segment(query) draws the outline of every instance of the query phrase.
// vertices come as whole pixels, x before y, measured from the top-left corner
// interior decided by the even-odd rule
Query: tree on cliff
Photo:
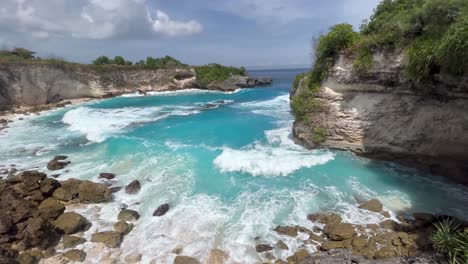
[[[111,60],[106,56],[101,56],[99,57],[95,60],[93,62],[94,65],[106,65],[111,63]]]
[[[125,59],[121,56],[115,56],[113,60],[113,64],[122,65],[126,65],[126,63]]]

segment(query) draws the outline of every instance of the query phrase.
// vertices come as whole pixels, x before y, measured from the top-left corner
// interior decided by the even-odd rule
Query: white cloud
[[[187,22],[183,22],[175,21],[171,20],[167,14],[160,10],[158,10],[156,16],[156,20],[153,21],[153,27],[154,31],[168,36],[189,35],[200,33],[202,30],[202,25],[195,20],[191,20]]]
[[[183,21],[172,20],[167,14],[159,10],[156,13],[156,18],[152,19],[152,10],[146,0],[49,0],[1,0],[0,7],[0,30],[21,32],[37,37],[44,38],[52,36],[61,36],[88,39],[103,39],[117,37],[147,37],[157,35],[178,36],[195,34],[202,31],[202,25],[195,20]]]

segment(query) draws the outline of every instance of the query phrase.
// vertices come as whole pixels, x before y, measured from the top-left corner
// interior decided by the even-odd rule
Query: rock
[[[391,217],[390,213],[387,211],[382,211],[381,213],[384,217],[389,218]]]
[[[78,190],[78,198],[83,202],[95,203],[106,202],[112,200],[112,195],[111,190],[106,187],[105,185],[88,181],[84,181],[79,185]]]
[[[3,212],[1,213],[0,214],[0,234],[4,234],[9,232],[13,226],[14,225],[13,221],[9,215]]]
[[[326,225],[331,224],[337,224],[341,222],[343,220],[342,219],[338,214],[334,213],[317,213],[315,214],[310,214],[307,216],[308,220],[312,221],[313,222],[318,222]]]
[[[86,257],[86,253],[82,250],[74,249],[69,251],[68,251],[63,254],[63,256],[71,261],[76,262],[83,262],[85,259]]]
[[[260,244],[256,246],[256,251],[259,253],[273,250],[273,247],[269,246],[271,245],[265,244]]]
[[[67,156],[56,156],[47,164],[47,168],[52,171],[59,170],[63,169],[63,168],[69,164],[70,164],[70,161],[62,161],[68,158]]]
[[[125,187],[125,190],[127,194],[135,194],[139,192],[141,188],[141,185],[139,181],[137,180],[135,180],[133,181]]]
[[[295,254],[287,258],[288,263],[299,263],[304,260],[310,255],[308,251],[304,249],[299,249]]]
[[[53,198],[49,198],[45,200],[38,206],[39,212],[40,214],[48,219],[54,220],[55,219],[62,214],[65,210],[65,206],[59,201]]]
[[[110,180],[115,178],[117,176],[113,173],[100,173],[99,178],[102,178]]]
[[[121,211],[120,211],[118,215],[118,220],[121,221],[130,221],[128,222],[136,221],[138,220],[140,216],[138,212],[137,212],[133,210],[125,209]]]
[[[40,260],[35,256],[31,255],[29,252],[25,252],[25,253],[20,254],[17,259],[18,263],[21,264],[35,264]],[[0,263],[2,263],[1,261],[0,259]]]
[[[281,240],[279,240],[275,245],[275,247],[281,250],[289,250],[289,247]]]
[[[118,187],[113,187],[109,188],[111,192],[111,193],[115,193],[120,191],[122,188],[121,186],[116,186]]]
[[[127,255],[125,258],[125,263],[133,264],[134,263],[138,263],[140,262],[142,258],[142,254],[138,253],[134,253]]]
[[[183,247],[179,245],[178,247],[177,245],[174,249],[173,248],[171,252],[174,254],[179,255],[182,253],[183,249]]]
[[[380,227],[385,229],[396,230],[399,225],[395,221],[388,219],[390,220],[386,220],[379,223],[379,225]]]
[[[72,178],[61,182],[61,187],[56,189],[53,193],[53,197],[59,200],[66,201],[70,201],[78,197],[78,188],[82,181],[75,179]]]
[[[92,234],[91,241],[93,242],[97,242],[105,244],[106,246],[111,248],[115,248],[119,247],[122,241],[123,237],[121,233],[120,232],[112,231],[103,231],[105,232],[101,232]]]
[[[169,206],[168,204],[165,204],[161,205],[154,211],[153,216],[162,216],[169,210]]]
[[[434,215],[427,213],[414,213],[413,216],[416,220],[419,220],[424,222],[425,223],[430,223],[434,221],[436,217]]]
[[[52,194],[57,188],[61,187],[61,184],[56,180],[51,178],[47,178],[43,180],[42,180],[40,184],[40,190],[43,194],[48,196]]]
[[[174,264],[200,264],[200,262],[196,259],[192,257],[186,256],[176,256],[176,258],[174,260]]]
[[[203,263],[208,264],[224,264],[228,260],[229,256],[223,251],[219,249],[212,249],[209,254],[205,262]]]
[[[338,224],[330,224],[325,227],[324,232],[329,238],[333,240],[338,241],[349,239],[353,237],[356,233],[355,228],[350,224],[344,223],[340,223]]]
[[[128,234],[133,228],[133,224],[129,224],[124,221],[120,221],[116,223],[115,222],[114,227],[113,225],[115,231],[123,234],[124,235]]]
[[[351,240],[349,239],[345,240],[339,241],[327,241],[323,243],[320,245],[320,249],[327,251],[334,249],[345,248],[350,248],[351,246]]]
[[[354,237],[352,240],[352,245],[355,250],[360,251],[364,249],[367,245],[368,243],[367,239],[366,239],[362,237]]]
[[[86,242],[86,238],[85,240],[84,238],[75,236],[65,235],[63,238],[62,243],[65,248],[73,248],[77,246],[78,245],[82,244]]]
[[[324,238],[313,233],[310,233],[309,235],[309,239],[307,240],[314,240],[312,241],[322,242],[326,240]]]
[[[61,215],[53,222],[56,227],[61,230],[66,234],[72,234],[82,230],[85,226],[87,222],[86,218],[74,212],[66,212]]]
[[[376,199],[372,199],[360,205],[359,208],[367,210],[373,212],[380,212],[383,210],[383,206],[380,201],[379,201]]]
[[[298,235],[298,231],[297,228],[288,226],[278,226],[273,230],[276,231],[278,233],[292,237],[296,237]]]

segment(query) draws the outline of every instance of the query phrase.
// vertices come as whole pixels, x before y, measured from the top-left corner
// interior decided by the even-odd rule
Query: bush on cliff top
[[[246,71],[244,67],[237,68],[229,66],[225,66],[218,64],[207,64],[209,65],[199,66],[195,68],[196,73],[198,82],[203,85],[207,85],[212,82],[217,81],[223,81],[234,75],[242,75],[242,76],[246,75]]]

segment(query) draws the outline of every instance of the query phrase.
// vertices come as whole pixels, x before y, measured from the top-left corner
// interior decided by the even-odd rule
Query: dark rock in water
[[[124,221],[120,221],[116,223],[115,222],[114,227],[113,225],[115,231],[123,234],[124,235],[128,234],[133,228],[135,226],[132,224],[127,223]]]
[[[58,229],[62,231],[66,234],[72,234],[83,230],[87,222],[86,218],[74,212],[66,212],[68,213],[64,213],[57,218],[54,222],[54,224]]]
[[[162,205],[161,205],[154,211],[153,216],[163,216],[169,209],[169,204],[164,204]]]
[[[137,212],[133,210],[125,209],[121,211],[120,212],[118,216],[118,220],[123,221],[136,221],[138,220],[140,216],[138,212]]]
[[[324,232],[329,238],[336,241],[340,241],[352,238],[356,233],[356,231],[354,227],[350,224],[346,223],[337,223],[339,224],[332,223],[334,224],[330,224],[325,227]]]
[[[317,222],[328,225],[328,224],[339,223],[342,221],[342,218],[338,215],[335,213],[318,213],[314,214],[310,214],[307,216],[308,220],[312,221],[313,222]]]
[[[99,178],[110,179],[108,180],[113,179],[117,176],[113,173],[100,173]]]
[[[258,253],[265,252],[273,250],[273,247],[269,246],[271,245],[264,244],[260,244],[256,246],[256,250]]]
[[[200,262],[196,259],[192,257],[186,256],[176,256],[176,258],[174,260],[174,264],[200,264]]]
[[[67,156],[56,156],[47,164],[47,168],[52,171],[56,170],[60,170],[62,169],[69,164],[70,164],[70,161],[62,161],[68,158]]]
[[[141,188],[141,185],[139,181],[137,180],[135,180],[133,181],[125,187],[125,190],[127,194],[135,194],[139,192]]]
[[[382,206],[381,202],[376,199],[372,199],[360,205],[359,208],[367,210],[373,212],[380,212],[383,210],[383,206]]]
[[[84,181],[79,185],[78,190],[78,198],[79,198],[81,202],[97,203],[106,202],[112,200],[112,194],[111,190],[104,185],[102,184],[96,183],[89,181]]]
[[[123,237],[122,233],[114,231],[104,231],[106,232],[101,232],[92,234],[91,241],[93,242],[97,242],[105,244],[106,246],[111,248],[115,248],[119,247],[122,241]]]

